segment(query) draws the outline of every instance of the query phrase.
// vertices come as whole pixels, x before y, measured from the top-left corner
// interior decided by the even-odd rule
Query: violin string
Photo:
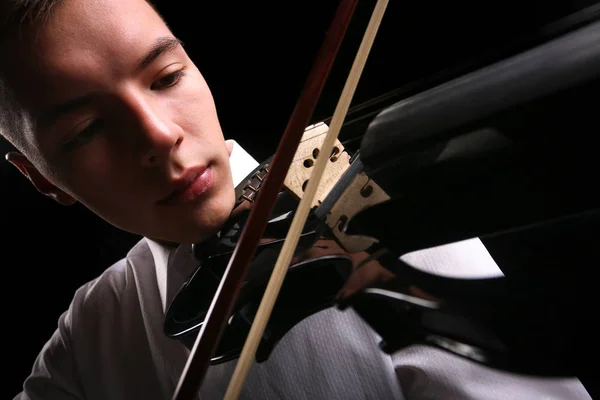
[[[376,110],[372,112],[362,116],[356,118],[344,124],[344,128],[354,123],[356,123],[368,118],[380,112],[380,110]],[[347,147],[348,145],[360,140],[361,140],[364,135],[357,135],[349,138],[339,142],[343,145],[341,146]],[[311,138],[307,139],[303,139],[298,143],[302,143],[309,140],[312,140],[317,137],[327,135],[327,132],[324,132],[311,137]],[[293,159],[292,163],[300,162],[304,161],[307,157],[299,157],[301,158]]]
[[[378,259],[385,254],[390,252],[391,251],[386,248],[380,248],[371,254],[359,263],[357,265],[355,269],[356,270],[358,270],[362,268],[369,263]]]
[[[309,140],[313,140],[318,137],[327,135],[328,133],[328,131],[321,133],[311,137],[311,138],[302,140],[298,143],[302,143]],[[304,161],[307,158],[305,157],[298,157],[300,158],[293,159],[292,164],[298,162]]]
[[[320,157],[315,164],[306,189],[295,215],[270,277],[269,281],[238,360],[224,398],[236,400],[239,396],[248,373],[277,297],[307,218],[319,184],[328,161],[325,157]],[[321,153],[330,154],[333,148],[343,121],[346,115],[361,74],[387,6],[388,0],[378,0],[372,13],[370,20],[355,58],[342,93],[338,101],[330,127],[322,147]]]
[[[356,112],[362,110],[360,109],[366,108],[370,105],[382,101],[382,99],[386,99],[391,98],[399,92],[399,88],[395,90],[380,96],[374,99],[358,105],[352,111]],[[347,127],[355,123],[357,123],[381,112],[381,110],[374,110],[374,111],[358,117],[354,119],[350,120],[343,124],[343,127]],[[349,144],[361,139],[364,135],[358,135],[347,139],[341,142],[342,145],[346,147],[348,143]],[[327,135],[327,132],[324,132],[311,137],[307,139],[303,139],[298,143],[302,143],[309,140],[322,136]],[[292,163],[303,161],[306,159],[301,157],[293,160]],[[328,118],[320,122],[326,123],[332,119]]]

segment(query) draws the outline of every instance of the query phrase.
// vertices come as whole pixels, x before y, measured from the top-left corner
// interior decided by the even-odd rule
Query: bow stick
[[[290,227],[257,312],[225,395],[225,399],[233,400],[238,398],[257,350],[262,335],[267,324],[298,242],[299,237],[306,222],[313,201],[329,159],[327,155],[331,154],[347,112],[386,8],[389,0],[378,0],[373,12],[337,105],[327,134],[319,153],[321,157],[317,157],[315,165]]]
[[[319,52],[274,156],[268,173],[252,208],[237,245],[231,257],[190,354],[172,398],[174,400],[194,399],[202,383],[238,296],[249,265],[255,253],[290,166],[305,129],[308,124],[357,4],[358,0],[341,0]]]

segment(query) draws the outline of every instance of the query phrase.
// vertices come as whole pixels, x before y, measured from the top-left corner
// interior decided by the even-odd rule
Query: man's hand
[[[292,264],[307,260],[321,257],[327,255],[348,255],[353,261],[354,270],[352,274],[341,290],[337,294],[337,299],[343,299],[364,288],[372,286],[379,282],[385,282],[395,277],[392,272],[380,265],[378,261],[372,260],[362,264],[369,256],[367,252],[348,253],[344,250],[333,240],[320,239],[316,244],[301,255],[292,259]]]

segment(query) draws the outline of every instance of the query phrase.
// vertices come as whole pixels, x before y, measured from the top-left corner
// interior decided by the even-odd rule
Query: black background
[[[330,0],[306,0],[301,2],[158,2],[158,6],[171,28],[183,41],[188,52],[204,75],[214,95],[225,135],[236,140],[260,161],[274,152],[338,2]],[[113,228],[81,206],[63,207],[41,195],[10,165],[2,159],[0,166],[1,221],[3,233],[0,263],[3,273],[3,303],[4,364],[10,372],[3,385],[3,398],[14,396],[19,390],[37,354],[56,327],[58,317],[67,308],[76,288],[96,276],[126,253],[139,237]],[[476,3],[461,1],[444,2],[391,0],[353,102],[353,106],[396,88],[405,87],[407,95],[447,78],[506,55],[528,45],[527,39],[539,32],[540,27],[583,7],[584,3],[561,1],[489,1]],[[359,7],[313,118],[315,122],[331,116],[375,1],[362,1]],[[11,147],[2,141],[0,148],[3,154]]]

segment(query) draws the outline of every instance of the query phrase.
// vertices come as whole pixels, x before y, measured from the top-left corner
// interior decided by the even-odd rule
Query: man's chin
[[[189,209],[179,209],[178,212],[168,215],[162,215],[161,219],[167,221],[167,225],[163,225],[164,229],[168,226],[170,241],[174,242],[191,244],[205,241],[219,232],[230,217],[233,207],[235,199],[233,189],[230,196],[225,196],[221,192],[196,207]]]
[[[215,235],[220,231],[227,221],[231,213],[224,210],[217,210],[200,216],[192,222],[190,225],[181,230],[186,232],[185,236],[187,238],[186,242],[198,243],[206,240]]]
[[[183,232],[181,231],[177,232],[177,235],[165,235],[161,238],[149,236],[148,238],[159,243],[168,247],[176,247],[182,244],[192,244],[201,243],[207,240],[218,232],[218,229],[213,232],[203,232],[199,234],[197,231]]]

